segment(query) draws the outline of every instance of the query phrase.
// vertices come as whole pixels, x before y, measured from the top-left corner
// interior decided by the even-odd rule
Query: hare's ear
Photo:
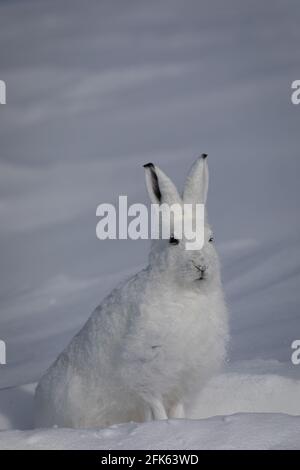
[[[209,181],[209,177],[207,161],[207,154],[202,154],[193,164],[186,180],[183,196],[184,203],[197,203],[204,204],[206,203],[208,188]]]
[[[145,171],[146,184],[149,196],[152,203],[157,204],[167,203],[168,204],[181,203],[181,198],[173,182],[165,175],[163,171],[156,166],[150,163],[144,165]]]

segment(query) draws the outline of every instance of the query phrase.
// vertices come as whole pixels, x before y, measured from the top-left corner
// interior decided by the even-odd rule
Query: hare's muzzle
[[[202,265],[204,264],[198,265],[194,263],[193,263],[199,274],[199,278],[196,279],[201,280],[205,278],[205,272],[206,272],[208,267],[206,266],[208,265]]]

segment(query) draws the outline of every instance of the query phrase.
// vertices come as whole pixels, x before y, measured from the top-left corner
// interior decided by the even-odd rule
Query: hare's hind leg
[[[180,419],[184,419],[185,417],[185,412],[183,404],[180,402],[175,403],[170,409],[169,414],[169,418]]]

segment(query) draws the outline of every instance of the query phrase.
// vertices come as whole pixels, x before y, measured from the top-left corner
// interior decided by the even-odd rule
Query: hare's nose
[[[208,266],[203,264],[199,264],[199,265],[194,262],[193,263],[193,264],[198,271],[202,273],[200,274],[204,274],[204,273],[208,268]]]
[[[207,269],[207,266],[205,265],[201,265],[200,264],[199,269],[203,274]]]

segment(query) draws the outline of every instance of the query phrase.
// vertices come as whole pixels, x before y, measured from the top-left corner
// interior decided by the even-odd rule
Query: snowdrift
[[[0,449],[174,449],[300,449],[300,381],[292,376],[283,376],[281,372],[287,369],[275,361],[246,361],[232,365],[229,370],[211,380],[199,396],[196,406],[188,411],[190,420],[179,420],[159,421],[140,424],[134,423],[113,426],[106,429],[40,429],[32,430],[34,384],[2,390],[0,392],[0,430]],[[265,373],[266,370],[271,370],[272,374]],[[246,374],[242,370],[253,371]]]
[[[69,449],[95,449],[99,450],[112,449],[116,450],[149,449],[191,450],[198,449],[300,449],[300,417],[294,417],[281,414],[240,414],[222,417],[215,417],[202,420],[184,420],[156,421],[140,424],[131,423],[113,426],[106,429],[98,430],[50,429],[27,431],[9,431],[0,433],[0,449]]]

